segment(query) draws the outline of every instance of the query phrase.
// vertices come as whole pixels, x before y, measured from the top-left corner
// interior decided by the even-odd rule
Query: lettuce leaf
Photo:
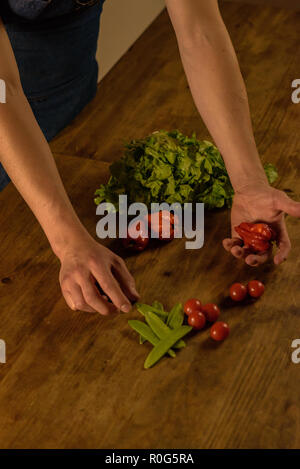
[[[221,155],[217,148],[209,141],[198,141],[195,134],[190,137],[184,135],[176,130],[170,132],[162,130],[154,133],[144,139],[134,140],[126,145],[123,157],[110,166],[111,177],[106,185],[101,185],[95,192],[95,203],[110,202],[118,209],[118,195],[127,193],[128,203],[137,202],[142,202],[149,206],[153,202],[181,203],[192,202],[204,202],[207,209],[227,207],[231,206],[234,193]],[[268,162],[264,167],[268,179],[271,184],[276,180],[278,176],[276,168]]]

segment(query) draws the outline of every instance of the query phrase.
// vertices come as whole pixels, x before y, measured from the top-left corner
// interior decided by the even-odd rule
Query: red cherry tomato
[[[130,249],[136,251],[143,251],[147,246],[149,242],[149,240],[147,230],[145,225],[142,221],[138,221],[133,226],[132,224],[128,230],[127,238],[123,239],[123,242],[122,240],[123,245],[126,249]],[[139,231],[139,235],[136,239],[134,236],[134,231]]]
[[[265,288],[263,283],[257,280],[253,280],[248,283],[248,292],[251,297],[255,298],[259,298],[264,292]]]
[[[206,320],[205,315],[200,311],[197,311],[190,313],[188,317],[188,324],[197,330],[201,330],[205,326]]]
[[[230,288],[229,292],[230,294],[231,299],[238,302],[239,301],[243,301],[247,294],[247,290],[246,286],[240,283],[234,283]]]
[[[184,305],[184,310],[185,314],[189,316],[191,313],[198,312],[202,310],[202,305],[200,300],[193,298],[188,300],[187,300],[185,304]]]
[[[149,214],[147,218],[148,225],[149,227],[149,231],[158,234],[159,239],[165,241],[171,241],[174,237],[175,233],[175,229],[179,222],[178,216],[173,214],[173,213],[166,210],[163,210],[158,213]],[[169,232],[168,230],[169,227]]]
[[[202,306],[202,311],[204,314],[208,322],[216,322],[220,315],[220,310],[218,306],[217,305],[212,303],[209,303]]]
[[[217,341],[221,341],[225,340],[228,336],[230,331],[229,328],[228,324],[224,322],[219,321],[215,323],[214,323],[210,329],[210,335],[213,340]]]

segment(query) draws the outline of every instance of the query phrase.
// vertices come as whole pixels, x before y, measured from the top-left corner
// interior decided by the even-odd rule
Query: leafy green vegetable
[[[217,148],[210,142],[197,140],[194,133],[190,138],[176,130],[169,132],[160,130],[143,139],[135,140],[125,146],[124,156],[110,166],[111,176],[108,184],[100,186],[95,193],[95,202],[98,206],[101,202],[112,202],[118,209],[118,196],[125,193],[128,197],[128,203],[137,202],[142,202],[149,206],[153,202],[181,203],[192,202],[204,202],[207,208],[220,208],[224,206],[231,206],[234,193],[221,155]],[[270,184],[274,182],[277,177],[276,167],[269,163],[264,166]]]
[[[266,163],[264,166],[264,169],[267,176],[268,180],[270,184],[273,184],[278,177],[278,173],[276,167],[270,163]]]

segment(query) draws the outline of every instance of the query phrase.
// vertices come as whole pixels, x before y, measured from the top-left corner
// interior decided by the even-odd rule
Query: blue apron
[[[10,8],[8,14],[2,14],[5,25],[17,62],[24,91],[39,124],[48,142],[73,119],[95,95],[97,88],[98,66],[95,58],[99,28],[100,17],[104,0],[66,0],[62,1],[52,0],[8,0]],[[10,180],[0,163],[0,191],[4,188]]]

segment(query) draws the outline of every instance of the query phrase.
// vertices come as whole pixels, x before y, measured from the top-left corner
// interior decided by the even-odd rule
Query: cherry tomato
[[[185,314],[189,316],[191,313],[198,312],[202,310],[202,305],[200,300],[193,298],[188,300],[187,300],[185,304],[184,305],[184,310]]]
[[[147,246],[149,242],[149,240],[147,230],[145,225],[142,221],[138,221],[128,229],[128,233],[126,238],[122,240],[123,245],[126,249],[130,249],[136,251],[143,251]],[[134,236],[134,231],[139,231],[139,235],[136,239]]]
[[[251,297],[255,298],[259,298],[264,292],[265,288],[263,283],[257,280],[253,280],[248,283],[248,292]]]
[[[204,313],[207,320],[207,321],[212,322],[216,322],[220,315],[220,310],[218,306],[217,305],[212,303],[209,303],[202,306],[202,312]]]
[[[200,311],[197,311],[190,313],[188,317],[188,324],[197,330],[201,330],[205,326],[206,320],[205,315]]]
[[[229,292],[230,294],[231,299],[238,302],[244,300],[247,294],[247,290],[246,286],[240,283],[234,283],[230,288]]]
[[[210,329],[210,335],[213,340],[218,341],[222,341],[226,339],[228,337],[230,329],[229,328],[228,324],[224,322],[219,321],[215,323],[214,323]]]
[[[173,213],[166,210],[163,210],[158,213],[160,214],[154,213],[148,215],[147,220],[150,232],[152,231],[158,235],[159,239],[165,241],[170,241],[174,238],[176,225],[178,225],[179,221],[177,215],[174,215]],[[168,224],[169,226],[169,233],[168,230]]]

